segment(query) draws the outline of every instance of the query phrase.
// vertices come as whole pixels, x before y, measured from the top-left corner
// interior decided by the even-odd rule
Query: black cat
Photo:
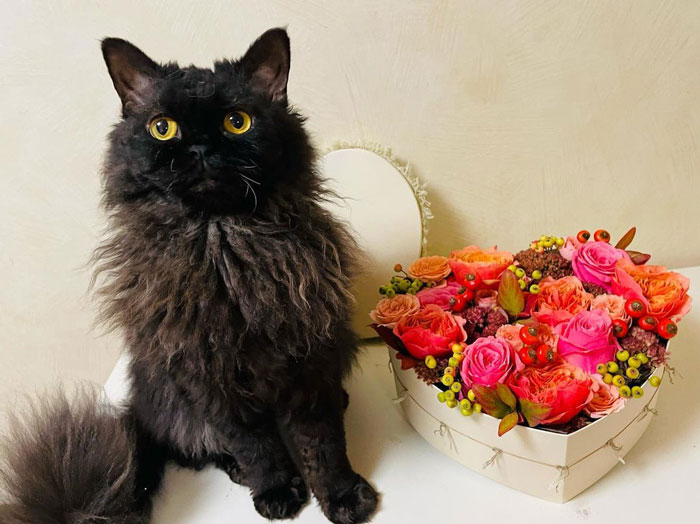
[[[356,247],[350,234],[318,204],[328,196],[313,166],[314,154],[300,116],[287,105],[286,87],[290,62],[289,41],[285,30],[273,29],[262,35],[239,61],[216,61],[213,70],[156,63],[127,41],[109,38],[101,42],[105,61],[123,107],[123,118],[112,131],[104,174],[104,204],[110,218],[110,238],[96,251],[98,292],[103,300],[103,320],[123,332],[130,355],[131,396],[127,413],[117,414],[99,405],[92,394],[71,405],[63,396],[43,404],[29,423],[14,422],[15,438],[6,446],[7,465],[1,470],[10,499],[0,509],[1,523],[147,523],[152,493],[158,488],[166,460],[196,468],[212,463],[225,470],[234,481],[250,487],[257,512],[270,519],[294,517],[308,500],[307,484],[330,520],[337,523],[367,522],[378,502],[374,489],[352,470],[346,454],[343,413],[348,398],[340,385],[353,363],[358,346],[348,323],[351,307],[349,289]]]

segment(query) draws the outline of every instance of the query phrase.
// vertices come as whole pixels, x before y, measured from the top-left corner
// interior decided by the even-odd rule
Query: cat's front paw
[[[285,519],[294,517],[308,501],[308,491],[304,482],[300,477],[295,477],[287,484],[274,487],[266,490],[258,494],[253,497],[255,508],[260,515],[270,520],[279,519]]]
[[[350,487],[331,494],[324,505],[324,510],[328,519],[335,524],[358,524],[368,522],[370,518],[376,509],[378,502],[378,494],[369,484],[365,479],[358,475],[354,484]]]

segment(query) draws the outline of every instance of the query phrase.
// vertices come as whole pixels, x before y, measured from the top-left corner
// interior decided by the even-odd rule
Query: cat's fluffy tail
[[[128,414],[120,414],[100,401],[97,393],[85,388],[70,402],[63,392],[33,402],[23,416],[9,415],[8,434],[0,452],[0,524],[143,524],[148,522],[148,504],[135,497],[138,471],[135,432]]]

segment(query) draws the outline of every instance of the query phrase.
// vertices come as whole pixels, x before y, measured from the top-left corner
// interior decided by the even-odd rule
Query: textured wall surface
[[[700,183],[698,179],[700,128],[700,3],[687,1],[423,1],[214,1],[188,2],[152,1],[87,2],[77,1],[3,2],[0,23],[0,351],[0,399],[11,398],[10,392],[32,389],[58,376],[104,380],[119,349],[118,338],[90,329],[94,309],[85,296],[89,275],[84,266],[104,224],[99,209],[99,165],[106,131],[118,115],[118,101],[101,60],[97,41],[107,34],[132,40],[158,60],[177,58],[183,63],[210,64],[214,57],[239,55],[257,35],[272,25],[287,25],[293,41],[290,99],[309,116],[309,126],[321,148],[340,140],[376,142],[389,146],[429,184],[436,219],[432,222],[431,251],[443,253],[467,243],[497,243],[504,249],[517,249],[535,235],[605,227],[618,236],[632,223],[640,227],[635,247],[663,253],[655,259],[676,266],[699,264]]]

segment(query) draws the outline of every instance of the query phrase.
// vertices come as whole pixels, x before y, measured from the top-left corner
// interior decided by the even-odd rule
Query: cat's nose
[[[189,147],[189,153],[193,155],[197,159],[204,159],[209,150],[210,149],[208,145],[193,145]]]

